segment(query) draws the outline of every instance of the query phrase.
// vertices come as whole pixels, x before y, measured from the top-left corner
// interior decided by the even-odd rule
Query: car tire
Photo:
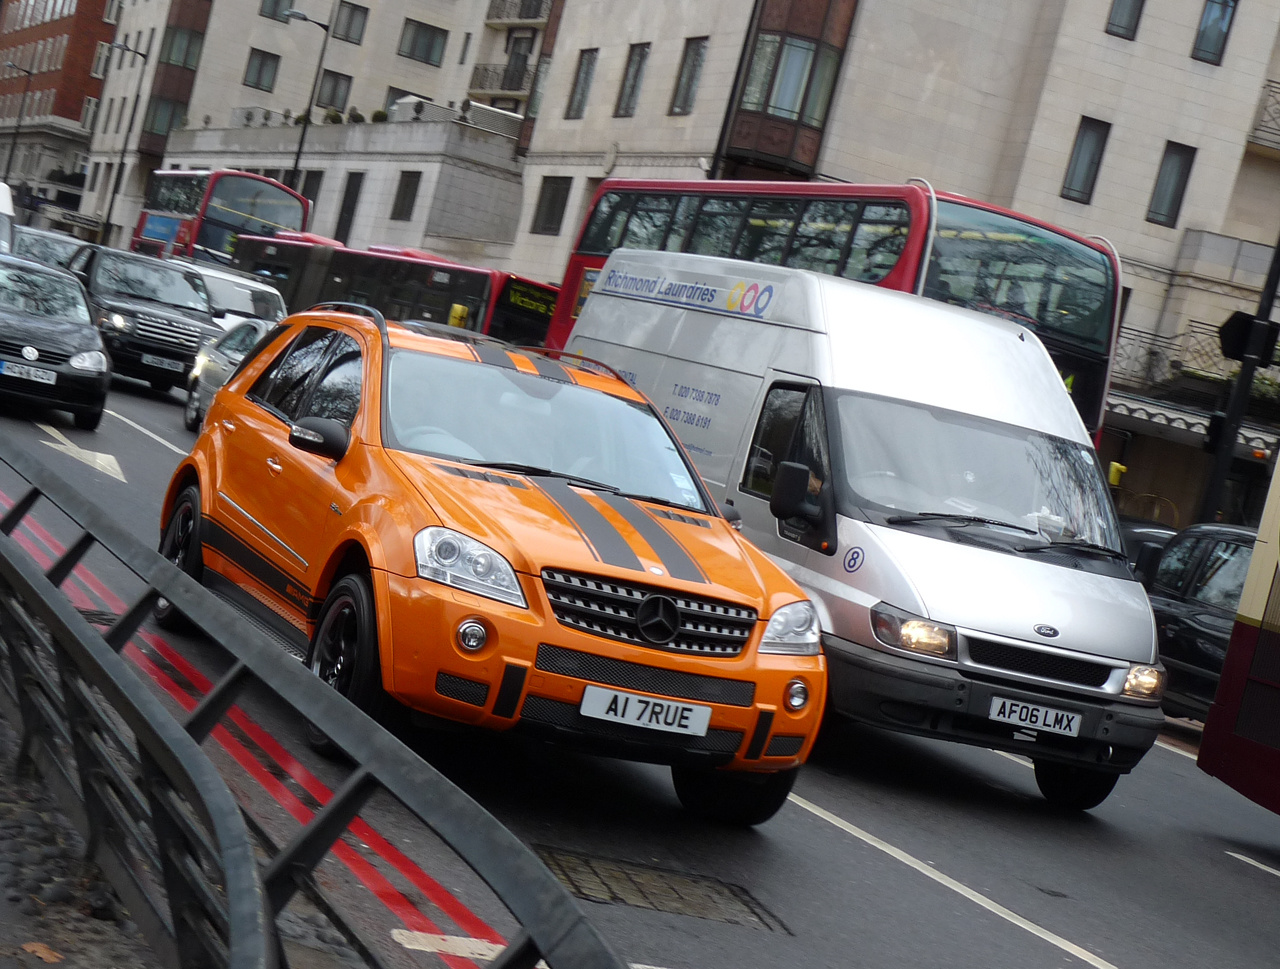
[[[193,484],[180,491],[162,537],[158,552],[197,582],[202,580],[203,568],[201,537],[201,501],[199,488]],[[190,629],[190,621],[168,600],[161,596],[153,610],[155,621],[162,628],[173,631]]]
[[[678,798],[686,810],[704,818],[726,824],[741,826],[754,826],[770,820],[784,804],[798,774],[799,768],[769,773],[737,772],[694,767],[672,766],[672,778]]]
[[[1063,810],[1080,811],[1092,809],[1102,803],[1113,790],[1119,778],[1119,773],[1074,765],[1042,760],[1034,760],[1035,780],[1043,796],[1053,807]]]
[[[185,428],[189,431],[195,432],[199,430],[203,417],[199,405],[198,380],[192,380],[189,384],[187,390],[187,400],[184,406],[183,419]]]
[[[168,393],[173,386],[173,381],[164,379],[153,379],[148,382],[152,389],[158,393]]]
[[[74,412],[73,417],[75,427],[80,430],[93,431],[97,429],[101,421],[105,407],[105,401],[93,409]]]
[[[321,610],[306,662],[312,673],[374,719],[385,723],[396,704],[383,688],[380,666],[376,613],[372,591],[367,576],[352,573],[341,577],[332,586]],[[329,757],[341,751],[320,728],[308,721],[305,730],[308,743],[316,751]]]

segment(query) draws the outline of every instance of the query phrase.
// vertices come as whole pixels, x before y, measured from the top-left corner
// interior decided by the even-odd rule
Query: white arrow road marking
[[[44,441],[45,444],[84,463],[94,469],[109,475],[123,482],[127,482],[116,458],[110,454],[89,451],[81,448],[52,426],[44,424],[36,425],[58,441]]]
[[[146,428],[140,425],[128,418],[107,408],[105,413],[123,422],[177,454],[184,456],[189,452],[173,444]]]
[[[1241,854],[1227,850],[1228,855],[1248,864],[1278,877],[1280,877],[1280,871]]]
[[[1097,969],[1117,969],[1114,965],[1060,936],[1036,924],[958,881],[942,873],[923,861],[793,793],[788,796],[789,800],[825,821],[866,843],[1003,919],[1019,927]]]
[[[441,935],[397,929],[390,932],[393,940],[408,949],[478,960],[491,961],[497,958],[505,949],[503,945],[466,937]],[[631,963],[629,969],[660,969],[660,967]],[[546,963],[540,961],[537,965],[545,969]]]

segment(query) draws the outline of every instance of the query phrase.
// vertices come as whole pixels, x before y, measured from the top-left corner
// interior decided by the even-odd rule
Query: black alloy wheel
[[[179,494],[162,537],[159,549],[160,554],[196,581],[201,582],[203,571],[201,536],[201,502],[199,488],[191,484]],[[158,625],[172,631],[189,629],[189,622],[168,599],[161,597],[154,606],[153,615]]]

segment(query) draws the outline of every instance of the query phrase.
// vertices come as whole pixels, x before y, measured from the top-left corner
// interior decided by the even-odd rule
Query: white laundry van
[[[1018,324],[863,284],[805,271],[687,254],[618,250],[611,255],[573,330],[567,349],[612,365],[652,398],[692,455],[713,493],[740,514],[742,531],[796,578],[820,608],[829,673],[829,711],[885,728],[1023,754],[1034,760],[1037,785],[1048,800],[1066,808],[1097,806],[1153,744],[1164,719],[1159,706],[1165,680],[1149,601],[1126,561],[1113,504],[1094,449],[1058,372],[1034,333]]]

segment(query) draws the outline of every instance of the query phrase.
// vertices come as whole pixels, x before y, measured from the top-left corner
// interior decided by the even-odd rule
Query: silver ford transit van
[[[829,672],[829,710],[880,727],[1022,754],[1032,759],[1039,789],[1054,804],[1080,810],[1097,806],[1152,745],[1164,720],[1159,705],[1165,681],[1150,604],[1126,561],[1116,516],[1096,453],[1050,357],[1032,332],[1016,323],[812,272],[686,254],[618,250],[608,259],[566,348],[612,365],[651,397],[692,454],[713,493],[740,513],[742,531],[788,571],[819,605]]]

